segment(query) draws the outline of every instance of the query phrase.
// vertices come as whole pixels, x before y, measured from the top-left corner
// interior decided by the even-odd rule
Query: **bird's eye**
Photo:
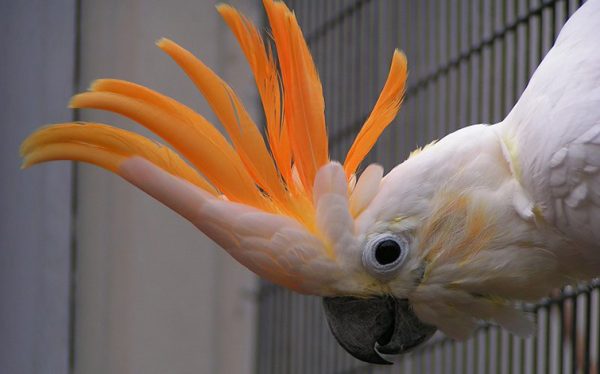
[[[408,250],[408,244],[405,239],[391,234],[381,234],[369,239],[363,252],[362,260],[363,265],[368,272],[375,277],[384,280],[388,279],[394,276],[405,260]]]

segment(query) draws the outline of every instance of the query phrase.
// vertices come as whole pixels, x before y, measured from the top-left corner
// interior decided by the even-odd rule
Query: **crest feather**
[[[143,157],[162,169],[190,182],[213,195],[218,196],[217,190],[176,154],[168,148],[157,142],[152,141],[140,135],[121,129],[106,125],[94,123],[64,123],[41,128],[28,137],[26,141],[22,144],[20,152],[24,159],[23,168],[42,162],[53,160],[74,160],[87,162],[106,169],[120,175],[119,165],[126,159],[135,156]]]
[[[404,95],[407,76],[407,65],[406,56],[400,50],[395,50],[393,56],[389,73],[386,82],[380,95],[371,113],[365,122],[347,154],[344,164],[345,173],[349,177],[355,173],[359,165],[375,144],[377,140],[388,125],[392,122],[400,108]]]
[[[284,201],[284,191],[272,158],[267,149],[262,135],[234,91],[219,77],[209,68],[192,54],[172,41],[163,38],[157,43],[158,47],[167,53],[186,73],[205,97],[214,112],[227,131],[238,153],[255,182],[271,196],[277,200]]]
[[[283,107],[283,100],[281,90],[281,82],[274,57],[271,50],[264,42],[259,31],[252,22],[230,5],[220,4],[217,9],[235,36],[246,57],[254,76],[263,107],[266,123],[268,140],[270,148],[280,173],[287,185],[291,187],[296,186],[292,181],[292,157],[287,130],[284,124]]]
[[[219,135],[207,130],[212,124],[198,114],[196,118],[197,122],[188,122],[178,117],[176,113],[168,110],[152,101],[142,101],[143,96],[139,91],[137,96],[132,97],[112,92],[87,92],[73,96],[69,105],[73,108],[90,108],[110,111],[127,117],[139,123],[167,141],[202,172],[214,185],[231,199],[267,210],[271,209],[260,192],[256,188],[253,180],[233,148],[219,139],[222,135],[215,130]]]
[[[267,0],[262,1],[268,17],[276,47],[283,82],[285,123],[289,134],[290,143],[293,154],[293,160],[305,190],[311,197],[314,179],[318,169],[329,161],[327,136],[324,113],[324,101],[321,83],[309,50],[295,16],[283,2]]]

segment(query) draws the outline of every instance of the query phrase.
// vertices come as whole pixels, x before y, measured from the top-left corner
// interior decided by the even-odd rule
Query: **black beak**
[[[382,297],[362,299],[351,297],[334,297],[330,298],[323,298],[323,304],[331,331],[341,346],[349,353],[358,359],[372,364],[392,364],[379,354],[398,354],[406,352],[422,343],[431,337],[436,330],[433,326],[427,325],[420,321],[412,311],[407,299],[396,299],[392,297]]]

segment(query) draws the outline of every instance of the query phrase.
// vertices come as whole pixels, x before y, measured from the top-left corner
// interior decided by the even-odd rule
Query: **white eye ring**
[[[387,233],[385,234],[380,234],[369,239],[363,251],[362,261],[365,269],[373,276],[379,279],[384,280],[392,278],[397,272],[407,257],[409,245],[406,239]]]

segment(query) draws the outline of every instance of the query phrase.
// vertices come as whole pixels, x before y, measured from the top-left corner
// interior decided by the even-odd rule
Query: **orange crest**
[[[74,96],[69,106],[76,108],[91,108],[111,111],[132,119],[161,137],[193,165],[188,164],[169,148],[136,134],[107,125],[68,123],[49,126],[38,130],[24,141],[21,150],[25,166],[52,160],[76,160],[94,164],[121,175],[119,165],[129,157],[140,156],[166,171],[190,182],[209,193],[264,210],[293,217],[310,229],[314,230],[314,207],[312,191],[316,173],[329,159],[322,86],[309,50],[295,16],[282,1],[263,0],[277,52],[278,66],[270,46],[264,42],[259,31],[246,17],[229,5],[220,5],[216,8],[235,35],[248,61],[257,85],[265,115],[268,145],[235,92],[208,67],[186,50],[170,40],[162,39],[157,43],[187,74],[204,96],[231,139],[231,143],[206,119],[181,103],[145,87],[125,81],[108,79],[95,81],[88,92]],[[344,165],[346,176],[350,180],[385,128],[392,122],[402,102],[407,74],[407,66],[404,54],[396,50],[393,55],[391,67],[387,80],[373,110],[349,150]]]

